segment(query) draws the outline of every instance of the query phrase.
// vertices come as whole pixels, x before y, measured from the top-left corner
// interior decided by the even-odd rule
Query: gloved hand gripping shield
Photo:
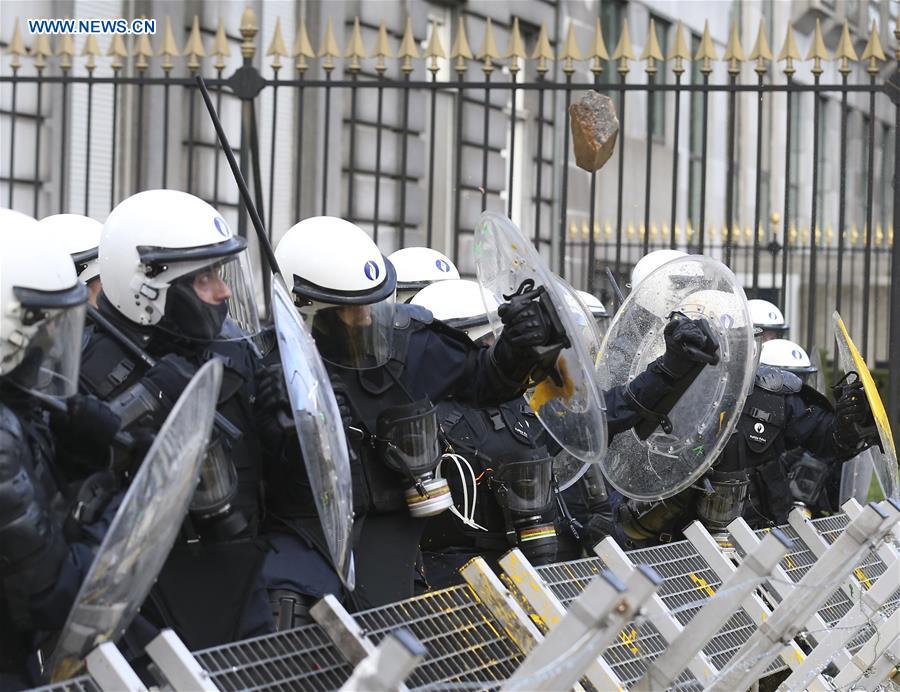
[[[76,598],[45,671],[50,680],[57,681],[77,673],[83,659],[96,646],[106,641],[116,641],[122,636],[145,599],[164,564],[175,540],[197,484],[200,468],[209,439],[222,378],[222,364],[214,358],[201,368],[186,387],[164,423],[123,498]]]
[[[295,309],[291,295],[279,276],[273,276],[271,304],[288,395],[307,473],[332,563],[348,589],[354,589],[355,577],[351,546],[351,535],[353,520],[352,484],[348,449],[340,414],[328,376],[314,342]]]
[[[875,383],[865,361],[850,336],[839,313],[835,311],[833,315],[834,332],[837,343],[839,360],[842,370],[848,374],[848,380],[853,379],[850,373],[856,373],[856,381],[848,381],[847,386],[863,390],[866,403],[860,402],[864,407],[867,403],[876,430],[858,430],[860,439],[875,438],[879,442],[878,447],[871,447],[871,455],[876,475],[886,498],[900,498],[900,475],[898,475],[898,459],[894,440],[887,414]],[[841,415],[840,409],[836,415]],[[862,418],[869,417],[862,414]]]
[[[593,375],[593,355],[599,351],[599,336],[590,314],[570,287],[550,272],[544,261],[531,244],[508,218],[492,212],[483,212],[476,227],[474,249],[476,272],[494,333],[499,337],[503,327],[500,314],[489,311],[493,296],[531,295],[535,300],[546,301],[545,310],[564,333],[564,340],[546,347],[546,356],[539,368],[548,375],[526,394],[529,404],[552,437],[573,456],[585,462],[597,463],[606,451],[605,408],[602,395]]]
[[[634,288],[615,317],[603,344],[597,366],[597,378],[605,389],[628,384],[666,351],[666,328],[672,316],[691,319],[703,318],[719,345],[717,362],[699,367],[681,382],[687,387],[678,397],[666,414],[667,423],[641,431],[642,426],[617,434],[600,466],[608,481],[628,498],[651,501],[672,497],[698,480],[718,456],[731,434],[753,382],[755,361],[754,337],[745,295],[731,271],[720,262],[704,256],[687,256],[664,263]]]

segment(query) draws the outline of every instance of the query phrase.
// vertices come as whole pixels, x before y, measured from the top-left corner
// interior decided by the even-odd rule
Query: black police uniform
[[[463,456],[469,463],[477,480],[477,499],[473,520],[486,531],[467,526],[448,510],[429,521],[421,543],[428,585],[439,589],[459,582],[458,569],[476,555],[481,555],[494,566],[503,553],[518,545],[534,565],[553,562],[556,556],[556,539],[553,524],[556,514],[551,503],[541,511],[529,512],[527,516],[514,516],[493,493],[503,481],[498,480],[498,472],[508,462],[549,461],[550,454],[547,448],[544,429],[524,399],[520,398],[494,407],[476,409],[450,399],[438,405],[438,418],[444,450]],[[442,473],[447,479],[454,498],[462,498],[462,483],[472,484],[467,476],[460,477],[452,462],[445,462]],[[530,528],[529,540],[519,541],[515,520],[527,520]],[[548,500],[553,499],[547,486]]]
[[[436,404],[450,397],[476,405],[496,405],[522,395],[526,384],[509,380],[498,371],[487,348],[475,346],[466,335],[434,319],[429,311],[414,305],[398,304],[395,309],[394,338],[391,358],[385,365],[365,370],[346,368],[327,362],[326,369],[339,380],[347,395],[352,415],[351,427],[362,434],[349,433],[355,521],[354,526],[354,548],[357,586],[352,599],[359,609],[396,601],[412,595],[418,546],[426,520],[411,517],[403,494],[409,480],[386,466],[374,443],[378,416],[387,409],[426,400]],[[303,464],[295,460],[275,466],[269,479],[269,511],[275,521],[291,526],[327,554]]]
[[[560,512],[557,516],[558,545],[557,556],[559,561],[579,559],[585,550],[591,555],[592,548],[608,534],[611,517],[611,509],[606,484],[598,465],[590,465],[582,477],[561,493],[561,499],[571,519]]]
[[[246,527],[235,536],[222,537],[186,517],[180,534],[142,611],[155,625],[172,627],[190,648],[201,648],[273,631],[268,601],[260,573],[266,549],[257,532],[262,509],[263,467],[272,460],[262,442],[258,417],[253,404],[257,393],[258,355],[249,340],[212,341],[207,343],[178,337],[162,329],[140,327],[120,316],[102,293],[98,297],[99,312],[150,355],[163,361],[168,354],[176,354],[195,370],[214,356],[223,362],[223,378],[217,410],[241,432],[235,440],[214,429],[213,438],[219,442],[236,470],[237,488],[229,518]],[[81,388],[108,402],[141,385],[156,398],[167,403],[134,420],[129,430],[138,438],[152,439],[191,374],[187,372],[178,392],[164,393],[151,369],[113,337],[97,326],[82,354]],[[127,475],[130,464],[140,463],[141,453],[124,451],[125,460],[118,459],[115,465]]]

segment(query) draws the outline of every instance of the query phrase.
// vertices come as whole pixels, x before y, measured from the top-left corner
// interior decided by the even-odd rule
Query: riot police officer
[[[789,327],[780,309],[771,302],[761,299],[752,299],[748,301],[751,320],[756,328],[761,329],[761,339],[763,343],[775,339],[787,338]]]
[[[442,253],[427,247],[407,247],[396,251],[387,257],[395,269],[397,277],[397,287],[396,302],[408,303],[423,288],[435,282],[449,280],[458,280],[460,276],[457,268],[449,258]]]
[[[98,253],[99,242],[103,224],[89,217],[75,214],[57,214],[46,217],[38,222],[41,231],[47,234],[52,243],[56,243],[70,255],[78,273],[78,277],[89,289],[89,303],[96,308],[96,299],[102,287],[100,276]]]
[[[113,210],[104,225],[99,251],[103,290],[98,298],[100,321],[83,353],[81,385],[110,404],[136,439],[151,439],[197,368],[209,358],[222,359],[224,371],[216,424],[201,473],[201,479],[179,537],[142,612],[156,624],[173,627],[190,648],[213,645],[273,630],[268,601],[260,574],[266,548],[258,536],[264,467],[280,454],[282,430],[275,411],[281,402],[268,394],[283,376],[277,368],[263,370],[250,337],[260,332],[245,240],[233,234],[220,212],[195,196],[172,190],[150,190],[128,197]],[[116,448],[115,469],[126,478],[140,454]]]
[[[90,451],[103,453],[118,429],[118,419],[96,401],[77,395],[79,348],[88,290],[79,282],[68,254],[41,242],[36,222],[23,214],[0,209],[0,304],[4,305],[0,321],[0,687],[8,689],[39,681],[35,667],[26,672],[26,662],[44,634],[61,628],[107,524],[96,521],[63,532],[72,499],[57,454],[57,449],[52,430],[78,428],[82,437],[90,439]],[[47,406],[54,404],[54,425],[47,426]],[[103,507],[95,507],[97,518],[109,522]]]

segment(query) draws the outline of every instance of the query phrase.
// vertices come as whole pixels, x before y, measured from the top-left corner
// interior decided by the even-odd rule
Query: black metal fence
[[[609,59],[598,22],[590,55],[582,55],[572,32],[555,52],[544,29],[502,25],[511,46],[502,60],[488,24],[477,60],[469,47],[462,20],[448,59],[434,25],[416,37],[409,21],[393,59],[386,27],[356,22],[342,59],[329,22],[316,55],[301,23],[293,50],[294,77],[283,77],[285,50],[279,27],[267,54],[274,56],[268,69],[257,66],[254,15],[244,12],[240,40],[219,28],[208,67],[196,19],[187,42],[184,65],[167,32],[157,61],[146,37],[140,37],[129,52],[121,41],[111,41],[108,64],[97,70],[98,46],[85,43],[85,74],[75,74],[71,38],[61,37],[53,58],[46,37],[35,37],[28,53],[14,35],[0,81],[3,105],[3,203],[39,217],[62,211],[99,216],[129,194],[152,187],[178,187],[199,195],[234,217],[242,234],[248,222],[196,92],[193,75],[205,74],[261,214],[280,229],[311,214],[338,214],[364,225],[386,251],[413,244],[444,246],[466,274],[475,217],[488,207],[516,217],[560,276],[612,303],[604,272],[608,266],[623,284],[639,256],[664,246],[717,256],[743,277],[748,295],[767,298],[801,318],[791,335],[810,350],[832,344],[830,310],[841,310],[871,363],[889,368],[893,421],[900,428],[900,368],[895,362],[900,342],[900,269],[892,240],[899,207],[894,186],[900,164],[896,133],[900,107],[897,70],[885,78],[885,57],[874,29],[859,66],[852,43],[842,39],[833,57],[815,43],[809,54],[811,82],[793,78],[802,61],[790,39],[782,52],[783,81],[775,76],[766,40],[754,47],[755,81],[742,78],[743,50],[732,41],[725,52],[726,79],[712,82],[717,52],[706,32],[690,52],[678,25],[673,49],[663,62],[652,23],[642,57],[644,72],[638,75],[626,24]],[[588,87],[613,97],[622,126],[616,152],[601,173],[589,175],[574,167],[566,109]],[[823,219],[822,148],[835,149],[839,181],[836,219]],[[805,136],[804,128],[812,128],[812,179],[808,194],[791,183],[798,177],[795,137]],[[781,123],[765,121],[764,110],[775,98],[784,102],[773,117],[784,121],[784,155],[763,170],[763,150]],[[738,171],[739,122],[753,131],[753,176]],[[725,142],[725,173],[708,180],[710,128]],[[840,116],[836,142],[820,133],[821,107],[827,94]],[[780,214],[769,214],[763,196],[776,173],[784,176]],[[753,187],[752,224],[738,211],[737,184]],[[864,137],[851,143],[847,128],[851,113],[863,114]],[[234,70],[225,59],[238,39],[243,62]],[[361,35],[378,35],[371,61],[363,52]],[[654,146],[659,113],[665,110],[664,147]],[[724,122],[709,107],[720,93],[727,104]],[[636,113],[646,128],[643,138],[628,133]],[[833,60],[838,80],[822,83],[826,62]],[[797,124],[797,108],[812,101],[811,117]],[[537,38],[530,58],[523,48],[521,32]],[[848,161],[863,158],[854,176],[851,200]],[[756,109],[740,109],[744,94],[752,94]],[[268,123],[261,128],[260,104],[265,95]],[[689,129],[689,165],[682,149]],[[851,222],[854,209],[863,209],[864,218]],[[95,112],[100,100],[104,117],[99,124]],[[290,170],[287,181],[275,168]]]

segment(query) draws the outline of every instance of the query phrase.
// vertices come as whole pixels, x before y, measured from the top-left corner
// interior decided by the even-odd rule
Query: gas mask
[[[529,560],[541,564],[552,562],[556,556],[556,530],[553,522],[547,522],[544,517],[552,503],[552,457],[543,457],[536,459],[513,461],[498,466],[490,481],[490,486],[504,515],[507,538],[511,546],[518,546]]]
[[[728,525],[742,515],[744,507],[748,497],[750,478],[746,470],[732,471],[725,471],[713,470],[704,477],[703,482],[702,494],[697,504],[697,514],[705,526],[718,538],[726,534]]]
[[[237,476],[235,468],[221,441],[215,438],[210,444],[201,467],[200,478],[189,507],[189,513],[203,535],[208,534],[217,539],[226,539],[234,537],[247,528],[247,522],[244,516],[231,505],[237,493]]]
[[[453,502],[449,487],[445,478],[435,478],[435,470],[440,460],[440,452],[437,433],[438,427],[435,407],[425,399],[413,403],[389,408],[379,415],[376,427],[376,443],[386,466],[407,478],[409,483],[405,491],[405,499],[411,515],[417,519],[437,515],[452,506]]]

